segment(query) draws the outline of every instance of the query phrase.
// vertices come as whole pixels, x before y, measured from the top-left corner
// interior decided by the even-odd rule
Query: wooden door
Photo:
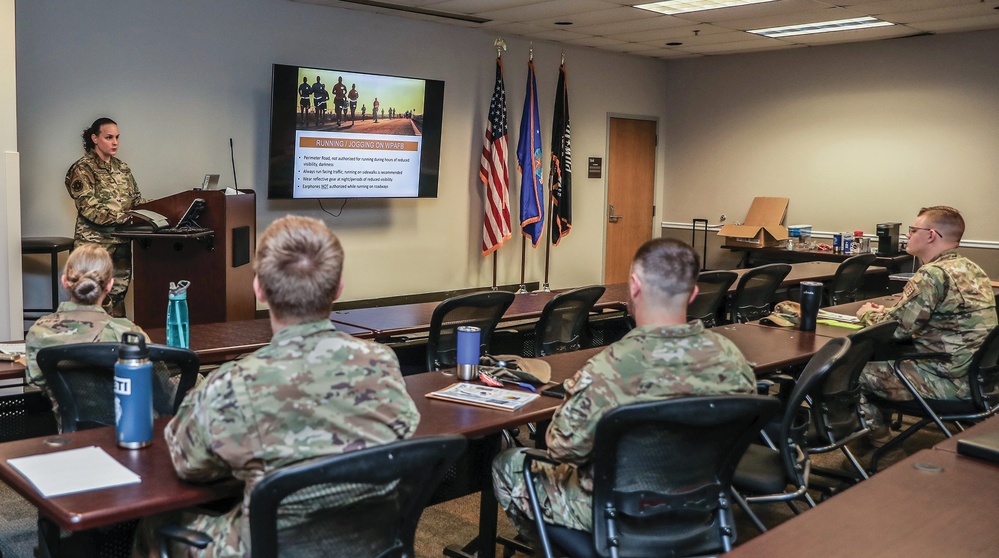
[[[618,283],[627,281],[631,260],[638,247],[651,238],[653,229],[656,145],[657,141],[657,121],[620,118],[611,118],[610,123],[608,167],[608,205],[605,209],[606,232],[604,280],[606,284]]]

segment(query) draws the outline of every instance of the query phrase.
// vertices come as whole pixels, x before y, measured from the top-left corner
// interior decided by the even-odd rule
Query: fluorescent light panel
[[[896,25],[893,23],[868,16],[863,17],[793,25],[752,30],[748,30],[748,32],[772,38],[777,38],[801,35],[853,30]]]
[[[633,6],[636,8],[669,15],[715,9],[732,7],[769,2],[775,0],[665,0],[657,2]]]

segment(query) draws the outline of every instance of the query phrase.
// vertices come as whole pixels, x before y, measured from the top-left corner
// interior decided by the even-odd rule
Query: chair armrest
[[[540,449],[532,448],[525,451],[524,467],[527,468],[531,462],[537,461],[541,461],[552,464],[558,464],[559,462],[550,457],[546,450]]]
[[[897,375],[901,375],[900,364],[905,361],[928,360],[950,360],[951,356],[949,353],[941,352],[930,352],[926,353],[913,353],[901,355],[894,360],[893,366],[894,370]]]
[[[177,525],[165,525],[159,529],[160,543],[160,553],[161,557],[165,557],[169,556],[169,542],[179,542],[202,550],[214,541],[210,536],[203,532]]]

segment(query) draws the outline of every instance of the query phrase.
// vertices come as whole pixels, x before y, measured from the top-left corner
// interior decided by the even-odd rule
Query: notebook
[[[957,450],[959,454],[980,459],[996,462],[999,462],[999,431],[996,431],[983,434],[972,436],[958,440],[957,445]]]

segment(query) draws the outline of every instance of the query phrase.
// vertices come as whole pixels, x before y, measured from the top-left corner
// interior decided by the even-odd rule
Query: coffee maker
[[[876,225],[876,233],[878,241],[877,252],[877,256],[894,256],[898,254],[900,227],[902,223],[881,223]]]

